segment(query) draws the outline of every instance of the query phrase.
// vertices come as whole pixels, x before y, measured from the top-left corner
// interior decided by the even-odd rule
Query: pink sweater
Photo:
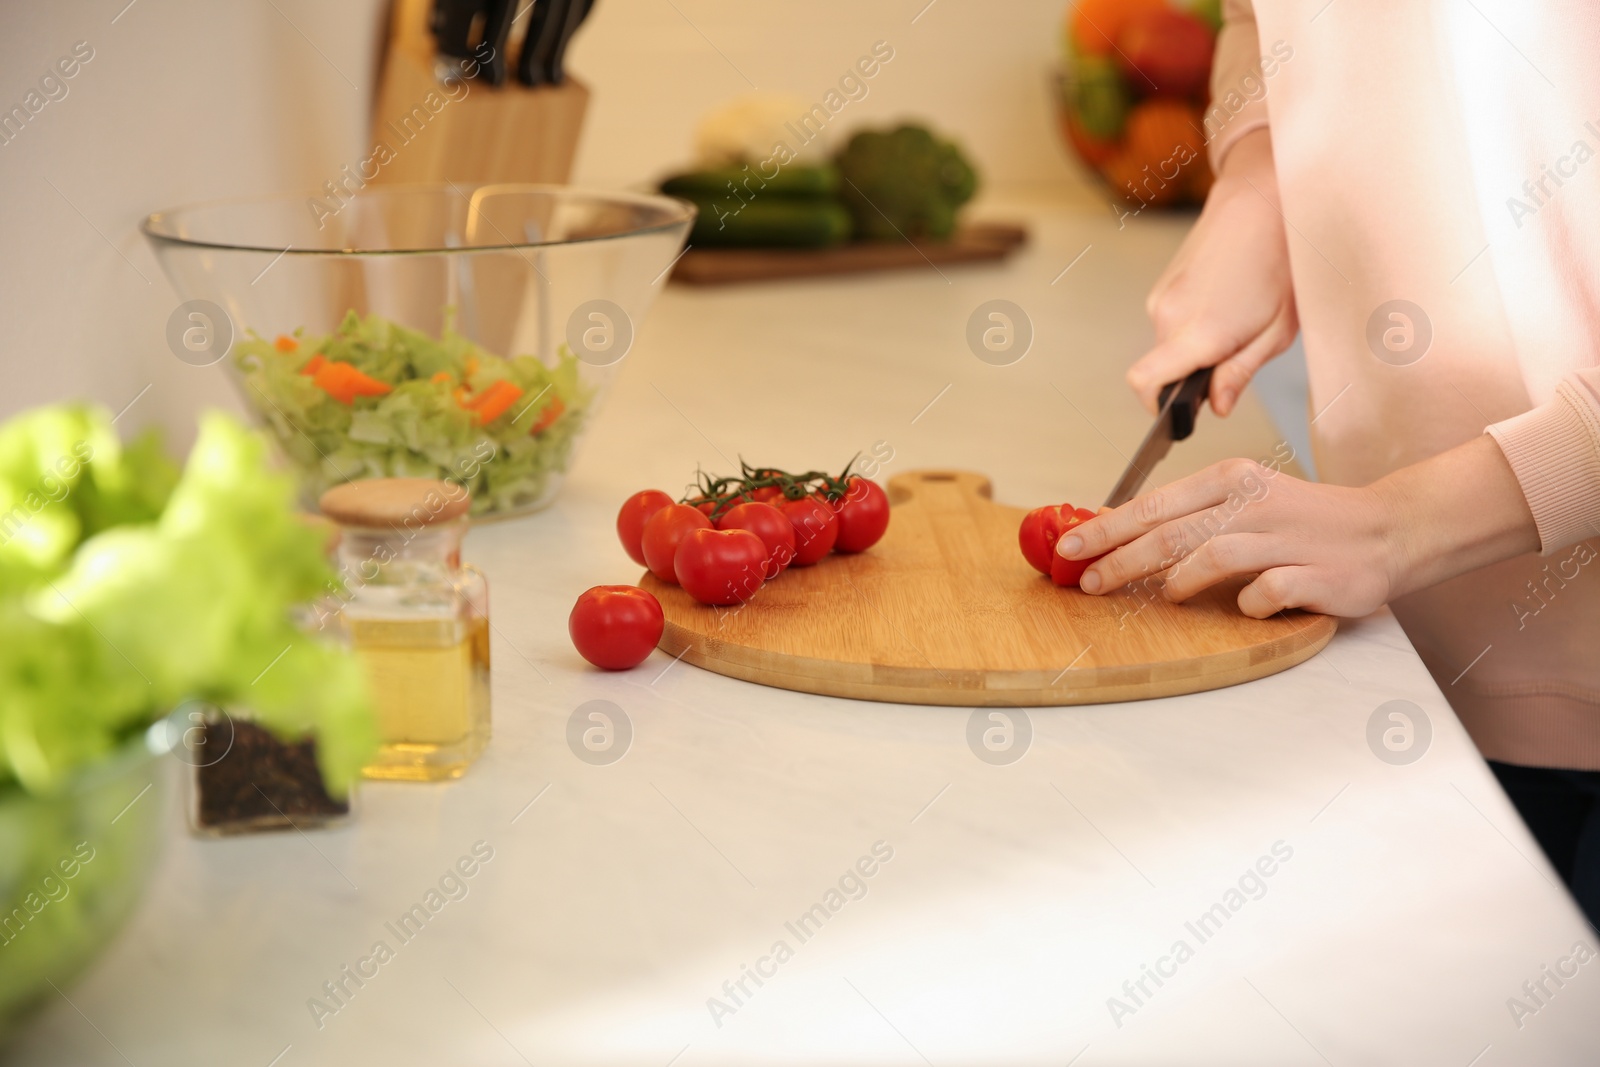
[[[1536,519],[1542,555],[1513,559],[1401,599],[1392,607],[1436,681],[1486,757],[1530,765],[1600,769],[1600,342],[1600,16],[1583,0],[1258,0],[1227,0],[1206,128],[1215,165],[1244,133],[1270,125],[1310,379],[1315,458],[1323,481],[1358,486],[1488,431],[1504,450]]]

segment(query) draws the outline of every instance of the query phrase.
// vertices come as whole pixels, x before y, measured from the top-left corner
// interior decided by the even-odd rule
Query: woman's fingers
[[[1101,555],[1134,540],[1167,523],[1226,504],[1238,511],[1247,501],[1260,499],[1265,493],[1265,470],[1258,464],[1244,458],[1216,463],[1202,471],[1140,496],[1108,513],[1104,513],[1075,527],[1058,542],[1057,553],[1069,559],[1081,559]]]
[[[1164,524],[1140,536],[1093,564],[1080,578],[1079,587],[1086,593],[1110,593],[1140,579],[1160,575],[1188,556],[1198,546],[1190,540],[1192,531],[1188,523],[1180,521]]]
[[[1241,591],[1237,599],[1238,607],[1243,614],[1252,618],[1265,619],[1287,608],[1314,606],[1328,591],[1316,589],[1315,568],[1306,565],[1277,567],[1262,573]]]
[[[1269,327],[1237,352],[1216,364],[1210,387],[1211,406],[1217,415],[1226,416],[1231,413],[1240,395],[1258,370],[1269,360],[1280,354],[1293,342],[1295,331],[1293,325],[1294,317],[1290,309],[1284,309]]]
[[[1296,561],[1283,538],[1263,533],[1223,534],[1207,540],[1165,574],[1164,593],[1169,600],[1181,603],[1223,580],[1240,575],[1261,573]]]
[[[1199,368],[1213,366],[1235,353],[1236,346],[1222,340],[1201,325],[1190,325],[1166,337],[1130,367],[1126,374],[1126,380],[1146,409],[1153,413],[1157,411],[1161,389],[1170,382],[1180,381]]]

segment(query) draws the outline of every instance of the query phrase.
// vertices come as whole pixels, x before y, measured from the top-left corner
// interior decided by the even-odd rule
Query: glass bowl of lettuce
[[[168,342],[177,356],[195,365],[220,364],[298,472],[309,499],[341,481],[389,476],[442,478],[469,489],[476,518],[535,511],[551,502],[693,223],[694,208],[674,198],[523,184],[370,185],[351,172],[311,194],[281,194],[199,204],[151,214],[142,228],[182,300],[168,323]]]
[[[330,792],[346,796],[378,742],[362,667],[350,652],[303,627],[303,607],[338,589],[338,577],[326,554],[326,535],[295,510],[295,480],[270,457],[268,441],[227,415],[208,414],[181,469],[149,434],[124,443],[105,408],[64,403],[24,412],[0,423],[0,1042],[41,999],[53,998],[109,942],[141,894],[167,823],[160,755],[175,740],[167,716],[193,704],[248,707],[255,721],[286,741],[314,738],[319,770]]]
[[[94,959],[133,912],[159,853],[166,817],[166,770],[159,757],[164,749],[141,738],[124,743],[108,756],[73,774],[61,789],[49,795],[33,795],[14,784],[0,787],[0,1044],[41,1001],[51,998]]]

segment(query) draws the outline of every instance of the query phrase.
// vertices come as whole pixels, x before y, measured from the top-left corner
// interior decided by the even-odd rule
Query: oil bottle
[[[338,613],[342,631],[362,661],[369,680],[381,741],[378,757],[363,771],[367,778],[424,781],[460,777],[482,752],[490,737],[488,607],[486,582],[480,571],[460,563],[460,545],[466,530],[470,496],[462,486],[419,477],[357,480],[328,490],[320,499],[321,511],[342,529],[337,552],[345,587]]]

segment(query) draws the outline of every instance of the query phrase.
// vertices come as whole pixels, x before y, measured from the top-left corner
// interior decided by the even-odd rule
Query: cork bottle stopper
[[[324,515],[343,526],[376,528],[435,525],[455,520],[467,514],[470,506],[470,495],[464,487],[433,479],[415,478],[378,478],[354,481],[330,488],[320,497],[319,506]]]

